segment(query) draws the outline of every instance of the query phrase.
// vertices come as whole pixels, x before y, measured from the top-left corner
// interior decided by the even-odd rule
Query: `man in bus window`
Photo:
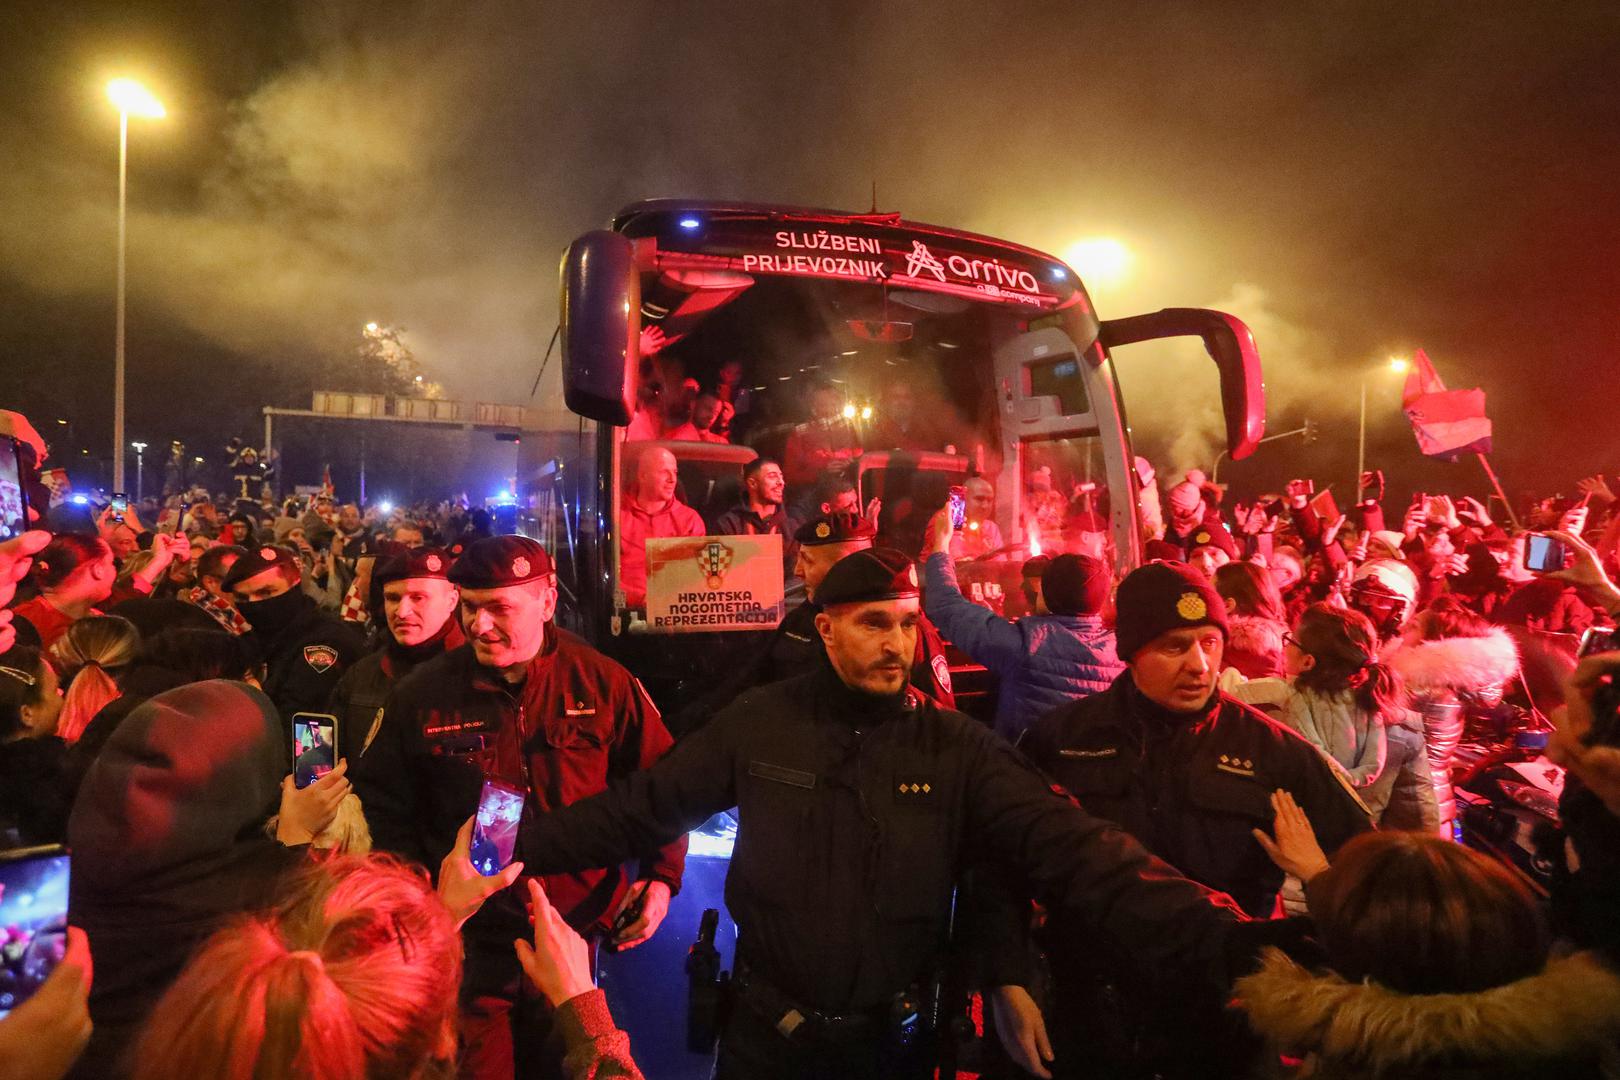
[[[837,386],[829,382],[817,382],[810,391],[811,418],[797,426],[788,437],[784,454],[786,479],[791,484],[813,484],[822,473],[847,463],[861,453],[854,426],[844,416],[842,395]]]
[[[647,583],[646,540],[656,538],[706,535],[706,529],[698,512],[682,503],[676,498],[677,472],[676,459],[670,451],[660,446],[644,450],[637,459],[635,491],[623,494],[620,527],[620,583],[630,608],[645,608]]]
[[[788,520],[784,507],[785,483],[781,467],[776,461],[763,457],[757,457],[742,468],[743,492],[740,502],[724,512],[716,521],[716,533],[725,535],[787,534]]]

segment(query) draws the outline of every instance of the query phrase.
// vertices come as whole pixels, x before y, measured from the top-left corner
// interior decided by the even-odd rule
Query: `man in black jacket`
[[[269,545],[250,549],[232,565],[223,585],[234,595],[237,609],[252,628],[251,635],[266,665],[264,689],[285,720],[297,712],[322,712],[344,671],[365,653],[365,642],[357,629],[321,608],[300,587],[302,576],[297,557],[288,549]]]
[[[1271,793],[1288,790],[1306,812],[1326,853],[1372,825],[1367,810],[1336,768],[1305,739],[1216,689],[1226,637],[1226,608],[1203,574],[1179,563],[1153,563],[1133,571],[1118,588],[1116,630],[1119,656],[1130,664],[1107,691],[1061,707],[1033,724],[1018,743],[1032,761],[1076,797],[1088,812],[1116,824],[1195,881],[1233,897],[1253,919],[1271,918],[1285,877],[1252,834],[1272,827]],[[1209,1002],[1188,998],[1085,926],[1051,919],[1042,936],[1054,973],[1057,1024],[1044,1025],[1023,987],[1031,986],[1022,931],[1028,927],[1028,903],[1009,897],[1002,882],[991,880],[967,908],[994,913],[1000,905],[1014,905],[1012,914],[988,916],[979,950],[1003,1042],[1015,1031],[1051,1030],[1057,1077],[1091,1076],[1096,1068],[1116,1077],[1214,1078],[1240,1073],[1251,1050],[1238,1021],[1231,1026]],[[1032,1068],[1028,1047],[1008,1046],[1015,1059]]]
[[[386,698],[393,685],[421,664],[466,643],[456,615],[460,592],[447,578],[451,563],[449,555],[437,547],[417,547],[380,561],[371,577],[372,594],[381,589],[384,609],[384,640],[382,647],[355,662],[338,682],[327,710],[338,717],[338,740],[342,758],[356,762],[374,738],[380,724]]]
[[[809,674],[749,692],[656,765],[597,797],[523,822],[518,849],[529,870],[552,872],[610,862],[682,834],[719,810],[737,806],[741,823],[725,896],[738,927],[736,1005],[720,1046],[720,1080],[827,1078],[903,1080],[931,1075],[930,1039],[913,1035],[908,1019],[945,948],[955,881],[964,861],[985,859],[1025,876],[1055,912],[1133,950],[1142,963],[1177,972],[1185,994],[1220,994],[1250,928],[1230,900],[1181,877],[1117,828],[1090,816],[1059,794],[1011,748],[969,717],[940,709],[908,684],[920,614],[915,566],[900,552],[879,548],[845,557],[822,581],[816,628],[831,663]]]
[[[853,512],[836,512],[817,517],[802,525],[794,534],[797,550],[795,571],[804,581],[807,600],[788,614],[765,641],[737,667],[735,674],[715,689],[687,706],[678,717],[677,730],[683,735],[701,726],[745,691],[823,668],[827,653],[815,625],[822,608],[818,600],[818,588],[835,563],[856,552],[872,549],[877,530],[869,520]],[[925,614],[919,613],[915,654],[910,669],[911,684],[943,708],[954,709],[955,702],[943,637]]]

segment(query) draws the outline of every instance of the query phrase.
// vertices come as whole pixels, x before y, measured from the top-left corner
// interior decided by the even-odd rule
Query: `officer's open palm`
[[[621,915],[640,904],[640,913],[612,938],[611,943],[615,949],[622,950],[633,948],[651,938],[667,914],[671,897],[669,886],[661,881],[646,880],[635,882],[615,913],[614,922],[618,922]]]
[[[439,897],[454,917],[458,928],[477,912],[489,897],[513,884],[522,873],[524,863],[515,860],[493,876],[483,876],[473,866],[470,850],[475,818],[470,816],[458,831],[455,845],[441,863],[437,889]]]
[[[1050,1080],[1051,1074],[1046,1067],[1054,1058],[1040,1009],[1026,989],[1015,985],[1003,985],[991,990],[991,1001],[995,1027],[1003,1047],[1015,1064],[1025,1071],[1044,1080]]]

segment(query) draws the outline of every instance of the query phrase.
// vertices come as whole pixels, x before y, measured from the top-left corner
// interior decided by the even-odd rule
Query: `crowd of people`
[[[984,1075],[1059,1077],[1598,1077],[1620,1063],[1620,654],[1579,648],[1620,618],[1620,504],[1600,476],[1582,482],[1582,498],[1524,506],[1522,524],[1468,497],[1420,494],[1390,529],[1378,474],[1342,516],[1300,482],[1236,506],[1200,473],[1143,494],[1143,564],[1120,577],[1108,545],[1088,539],[1027,559],[996,536],[990,481],[969,479],[960,518],[942,507],[900,551],[879,506],[863,506],[818,413],[782,455],[741,466],[737,502],[695,509],[681,500],[675,456],[659,445],[634,455],[622,513],[621,585],[631,606],[645,602],[648,537],[778,533],[805,601],[670,725],[630,670],[557,625],[557,571],[545,547],[456,502],[389,510],[322,497],[274,503],[180,491],[125,507],[82,505],[42,485],[36,448],[32,530],[0,544],[0,848],[62,843],[72,851],[71,901],[60,961],[44,984],[0,1022],[0,1076],[612,1077],[642,1075],[594,980],[598,948],[634,948],[657,934],[682,883],[688,832],[726,810],[740,822],[725,898],[740,941],[716,1076],[924,1078],[956,1026],[929,994],[958,984],[982,999]],[[1466,838],[1461,746],[1501,745],[1559,778],[1544,884]],[[743,390],[647,402],[631,437],[725,442]],[[522,793],[514,860],[487,877],[474,867],[475,814],[490,783]],[[289,724],[299,714],[336,717],[330,769],[297,768]],[[979,558],[1022,559],[1019,595],[988,599],[964,568]],[[957,710],[952,660],[984,666],[996,687],[978,720]],[[1056,507],[1052,537],[1100,536],[1106,530],[1081,492]],[[1569,553],[1554,568],[1527,569],[1526,544],[1549,535]],[[900,406],[884,414],[903,440],[915,419]],[[0,961],[22,932],[0,925]],[[1023,494],[1039,508],[1050,471]]]

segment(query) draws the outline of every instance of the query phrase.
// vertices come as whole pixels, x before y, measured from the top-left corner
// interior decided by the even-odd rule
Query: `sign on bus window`
[[[779,534],[648,538],[647,621],[654,633],[681,633],[772,629],[785,614],[782,539]]]

